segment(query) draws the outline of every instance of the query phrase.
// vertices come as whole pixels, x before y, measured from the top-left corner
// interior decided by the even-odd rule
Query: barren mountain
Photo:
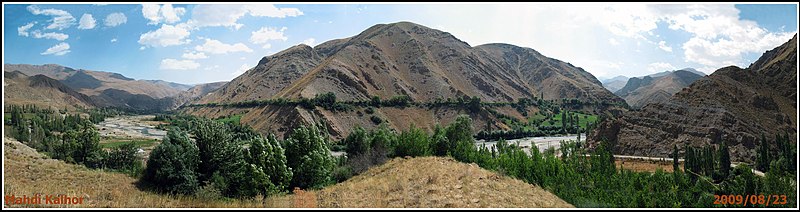
[[[5,64],[4,69],[6,73],[10,71],[25,75],[41,75],[51,80],[50,84],[58,82],[60,91],[68,88],[72,91],[76,91],[90,100],[92,106],[105,107],[115,107],[146,111],[154,111],[171,110],[195,98],[188,98],[194,95],[203,95],[203,92],[215,86],[205,87],[201,86],[195,91],[186,91],[188,85],[157,80],[136,80],[117,73],[84,70],[71,68],[53,64],[38,65],[18,64]],[[20,103],[37,103],[41,100],[29,94],[27,90],[8,90],[8,96],[15,96],[20,98]],[[50,106],[60,107],[74,105],[69,102],[54,102]],[[36,93],[38,88],[34,88],[32,92]]]
[[[582,69],[571,64],[544,56],[532,49],[505,44],[489,44],[473,47],[448,33],[408,22],[378,24],[350,38],[332,40],[312,47],[301,44],[264,58],[257,65],[211,94],[203,97],[194,103],[224,103],[281,98],[296,99],[302,97],[311,98],[320,93],[333,92],[339,101],[366,100],[376,95],[385,100],[400,95],[408,95],[415,103],[475,96],[486,102],[510,102],[518,99],[542,96],[546,99],[574,98],[587,102],[600,102],[624,104],[624,100],[607,91],[595,77]],[[378,108],[373,115],[366,115],[361,111],[354,113],[332,113],[328,111],[311,111],[298,107],[291,108],[271,106],[246,110],[219,108],[196,108],[186,109],[192,114],[213,117],[244,113],[243,122],[260,130],[281,131],[295,124],[319,121],[327,122],[336,135],[345,135],[352,125],[373,126],[368,116],[376,116],[397,129],[407,128],[409,123],[414,123],[419,127],[430,128],[441,119],[448,120],[465,111],[446,109],[436,111],[420,108],[408,108],[397,111],[393,108]],[[471,114],[475,118],[486,119],[486,114]],[[480,121],[476,121],[476,126],[486,126]]]
[[[604,87],[610,91],[615,92],[624,87],[629,79],[628,77],[622,76],[618,76],[613,78],[604,80],[601,81]]]
[[[640,108],[650,103],[662,102],[666,101],[673,95],[703,76],[687,70],[675,70],[677,71],[664,72],[657,74],[645,76],[640,78],[638,77],[630,78],[624,87],[614,93],[623,98],[633,108]]]
[[[89,97],[74,90],[56,80],[43,75],[28,76],[18,71],[4,72],[4,79],[3,96],[5,104],[33,104],[43,106],[49,106],[58,108],[71,107],[93,107],[94,103]]]
[[[54,64],[37,65],[19,64],[4,64],[4,71],[19,71],[29,76],[41,74],[60,81],[66,85],[76,90],[89,96],[93,96],[98,95],[106,90],[111,89],[121,90],[133,94],[142,94],[157,99],[175,96],[182,91],[173,87],[167,83],[163,83],[145,80],[136,80],[129,78],[117,73],[83,70],[78,70]]]
[[[673,95],[667,102],[650,104],[637,111],[626,112],[620,118],[606,121],[590,137],[591,145],[596,146],[598,141],[605,139],[616,145],[614,149],[617,154],[651,156],[668,156],[676,143],[681,149],[684,144],[698,146],[726,142],[731,149],[731,158],[735,161],[752,162],[755,158],[755,151],[762,133],[769,138],[774,138],[776,134],[789,133],[792,140],[796,143],[797,123],[797,110],[796,106],[797,90],[797,34],[790,41],[766,53],[748,68],[744,69],[733,66],[723,68],[696,81],[688,87]]]

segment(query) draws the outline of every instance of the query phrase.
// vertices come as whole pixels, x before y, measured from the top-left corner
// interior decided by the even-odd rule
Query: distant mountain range
[[[136,80],[116,73],[75,69],[54,64],[37,65],[21,64],[3,64],[8,87],[4,95],[7,103],[16,104],[41,104],[58,107],[115,107],[147,111],[171,110],[204,94],[197,92],[208,91],[213,91],[214,85],[220,85],[220,83],[208,85],[204,84],[193,86],[158,80]],[[194,87],[200,87],[199,90],[189,91]]]
[[[688,68],[674,71],[667,71],[641,77],[635,77],[628,79],[624,87],[614,92],[618,96],[622,98],[633,108],[640,108],[650,103],[663,102],[667,100],[673,95],[703,76],[692,69]]]
[[[624,87],[629,79],[628,77],[620,75],[612,78],[603,80],[601,81],[604,87],[610,91],[615,92]]]
[[[718,69],[712,74],[698,79],[688,87],[671,96],[668,100],[645,105],[641,110],[624,112],[619,118],[609,119],[601,124],[589,137],[589,146],[596,146],[602,139],[612,143],[616,154],[668,157],[675,145],[681,148],[685,145],[697,146],[710,145],[717,145],[724,141],[731,148],[731,157],[732,161],[754,162],[757,148],[761,134],[773,139],[778,134],[789,133],[791,139],[796,143],[797,123],[797,34],[792,39],[780,46],[763,54],[758,60],[745,69],[731,66]],[[770,138],[772,147],[775,141]]]

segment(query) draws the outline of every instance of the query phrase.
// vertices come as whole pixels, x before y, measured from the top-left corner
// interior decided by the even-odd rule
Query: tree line
[[[137,153],[138,148],[132,143],[122,145],[107,151],[102,149],[99,144],[100,136],[94,124],[102,121],[107,117],[116,115],[120,112],[112,109],[84,110],[88,113],[70,113],[66,110],[57,111],[47,108],[42,108],[35,105],[12,105],[8,108],[10,118],[4,123],[10,127],[10,136],[52,158],[75,164],[83,165],[89,168],[117,170],[134,176],[142,170],[141,158]]]

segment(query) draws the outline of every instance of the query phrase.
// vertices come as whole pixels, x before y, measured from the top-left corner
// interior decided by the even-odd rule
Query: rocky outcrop
[[[668,157],[675,145],[682,149],[684,144],[693,146],[714,145],[724,142],[730,147],[732,160],[737,161],[750,162],[754,161],[759,137],[763,134],[771,139],[777,134],[789,133],[792,140],[796,143],[797,126],[796,89],[797,65],[796,35],[790,41],[766,53],[755,63],[746,69],[731,66],[720,69],[711,74],[696,81],[671,97],[668,101],[646,105],[640,111],[627,111],[620,118],[605,120],[589,138],[589,146],[596,147],[602,139],[613,143],[615,154]]]

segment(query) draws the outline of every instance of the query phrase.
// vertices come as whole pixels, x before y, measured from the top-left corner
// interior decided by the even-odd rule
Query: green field
[[[540,126],[560,126],[561,124],[561,119],[563,111],[562,112],[554,115],[552,119],[546,119],[546,117],[542,115],[538,115],[538,114],[530,119],[531,121],[538,120],[543,120],[543,121]],[[583,129],[585,129],[587,123],[594,122],[598,119],[597,115],[586,114],[578,112],[570,112],[570,115],[575,114],[577,114],[579,118],[579,126]],[[552,124],[548,123],[552,120]]]
[[[234,123],[239,124],[242,116],[242,114],[236,114],[238,115],[234,115],[224,118],[217,119],[215,120],[221,122],[226,123]]]
[[[122,145],[128,143],[133,142],[136,146],[141,148],[144,147],[153,146],[156,144],[157,140],[140,139],[130,139],[110,138],[112,139],[105,140],[101,140],[100,145],[101,148],[114,148]]]

